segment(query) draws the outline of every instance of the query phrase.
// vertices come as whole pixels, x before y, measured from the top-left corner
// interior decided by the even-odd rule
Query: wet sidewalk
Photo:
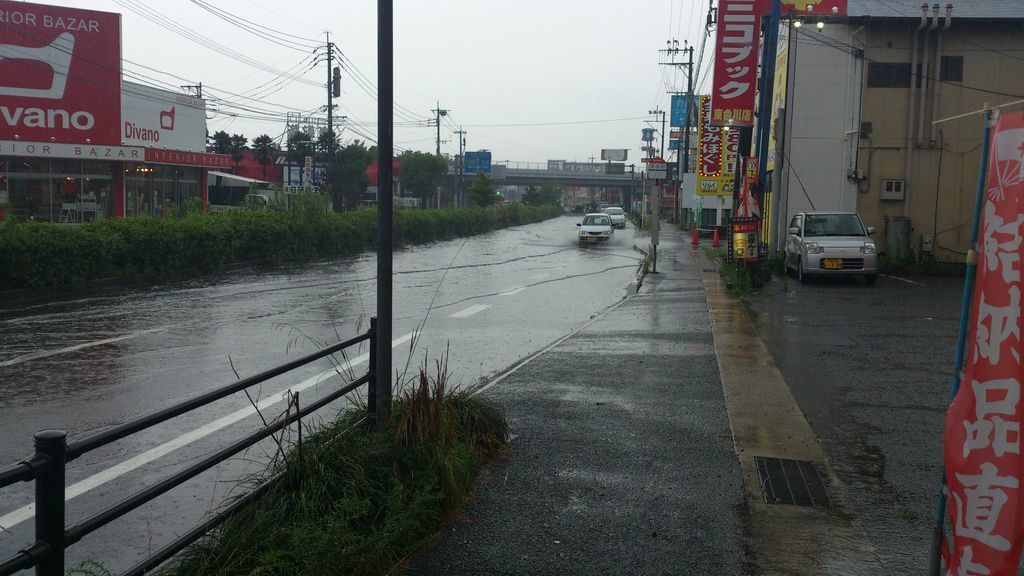
[[[505,376],[484,392],[502,403],[508,412],[513,435],[508,456],[482,476],[462,517],[450,525],[437,544],[410,562],[410,574],[424,575],[758,574],[744,546],[745,498],[740,466],[734,449],[702,278],[691,247],[668,228],[658,249],[658,273],[647,275],[638,293],[601,314],[590,323]]]

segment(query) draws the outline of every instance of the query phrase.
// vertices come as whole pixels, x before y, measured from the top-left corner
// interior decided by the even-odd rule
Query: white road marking
[[[501,296],[511,296],[519,293],[525,290],[527,288],[522,286],[514,287],[507,291],[499,294]]]
[[[921,286],[925,286],[925,284],[907,279],[899,277],[886,274],[879,274],[881,276],[902,282],[914,285]]]
[[[256,413],[257,409],[251,405],[224,416],[91,476],[68,487],[65,492],[65,501],[70,500],[132,471],[169,453],[220,430]],[[300,392],[368,361],[370,354],[364,353],[345,362],[343,366],[330,369],[311,377],[288,389],[293,392]],[[10,529],[34,516],[35,504],[31,503],[0,517],[0,529]],[[287,396],[283,393],[266,398],[256,403],[260,411],[284,400]],[[410,333],[392,341],[392,346],[396,347],[412,339],[414,334]]]
[[[468,307],[449,316],[452,318],[464,319],[472,316],[490,307],[490,305],[485,305],[477,304]]]
[[[59,349],[49,350],[42,351],[20,356],[14,358],[0,363],[0,367],[11,366],[34,360],[76,351],[83,349],[102,345],[129,339],[149,334],[166,331],[167,327],[163,327],[136,332],[125,335],[89,342]]]

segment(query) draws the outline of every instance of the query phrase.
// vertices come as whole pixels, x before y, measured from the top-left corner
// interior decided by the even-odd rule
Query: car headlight
[[[865,254],[875,254],[876,250],[875,244],[871,243],[866,243],[862,246],[861,251]]]
[[[817,243],[813,242],[808,242],[805,246],[806,250],[808,254],[819,254],[824,252],[823,248]]]

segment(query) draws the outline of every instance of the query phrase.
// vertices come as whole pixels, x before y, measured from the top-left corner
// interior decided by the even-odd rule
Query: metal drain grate
[[[826,489],[822,474],[814,463],[807,461],[754,456],[754,460],[762,489],[762,493],[766,503],[813,507],[832,508],[832,503]]]

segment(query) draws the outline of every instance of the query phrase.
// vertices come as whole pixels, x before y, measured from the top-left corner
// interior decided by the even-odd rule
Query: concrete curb
[[[736,454],[740,464],[749,513],[750,537],[756,564],[766,574],[799,574],[874,575],[884,572],[876,551],[858,520],[843,510],[844,491],[814,433],[796,402],[742,302],[728,295],[717,273],[717,267],[700,251],[694,251],[694,263],[700,268],[711,318],[714,341]],[[755,456],[803,460],[819,463],[828,473],[828,482],[835,506],[833,510],[766,503],[754,461]]]

